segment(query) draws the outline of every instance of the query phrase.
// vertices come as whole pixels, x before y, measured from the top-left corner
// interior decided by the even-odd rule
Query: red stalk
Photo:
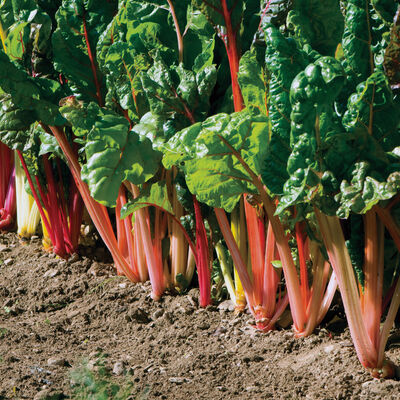
[[[210,260],[208,243],[206,230],[205,228],[204,221],[201,214],[200,206],[195,196],[193,196],[193,201],[195,213],[196,225],[196,251],[197,255],[196,259],[196,263],[198,271],[200,294],[200,306],[205,307],[211,303],[211,275],[209,261]]]
[[[15,182],[15,175],[13,151],[7,147],[7,146],[0,142],[0,229],[7,229],[11,228],[14,222],[16,207]]]
[[[253,275],[254,301],[256,305],[263,305],[263,286],[264,280],[265,244],[265,238],[262,242],[258,224],[259,220],[255,208],[245,201],[245,208],[247,227],[249,247],[250,247],[251,263]]]
[[[234,107],[235,111],[241,111],[244,107],[244,103],[243,98],[238,81],[237,76],[239,69],[239,55],[237,45],[236,36],[237,32],[233,29],[231,17],[231,12],[228,8],[226,0],[221,0],[222,12],[225,21],[226,31],[226,41],[224,41],[228,57],[230,69]]]
[[[10,228],[14,225],[14,218],[16,210],[16,198],[15,175],[15,166],[12,167],[12,172],[9,179],[8,186],[3,208],[0,208],[0,230]]]
[[[84,36],[88,52],[88,55],[93,75],[95,87],[96,87],[96,95],[98,103],[100,107],[104,106],[102,97],[101,93],[101,89],[97,74],[97,70],[96,65],[95,58],[92,51],[90,43],[86,25],[86,20],[84,15],[82,18],[83,22],[84,34]]]
[[[304,232],[304,222],[298,222],[295,224],[296,238],[299,258],[301,290],[304,307],[306,310],[309,299],[309,293],[308,274],[306,261],[306,257],[305,246],[306,238]]]

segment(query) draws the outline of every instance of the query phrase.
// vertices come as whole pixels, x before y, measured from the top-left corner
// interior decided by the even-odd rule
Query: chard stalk
[[[148,269],[150,280],[152,287],[152,298],[156,301],[160,300],[166,286],[164,275],[163,266],[160,258],[158,252],[155,252],[151,236],[151,232],[147,210],[147,208],[142,208],[136,211],[136,217],[138,221],[139,229],[143,243]],[[130,185],[135,198],[140,195],[139,188],[135,185],[131,183]]]
[[[364,293],[361,304],[363,316],[368,334],[375,347],[378,348],[382,301],[383,273],[384,253],[384,229],[382,224],[377,221],[376,213],[373,208],[364,215],[365,244],[364,265]]]
[[[226,287],[228,291],[229,295],[235,306],[238,306],[234,282],[232,278],[231,271],[226,256],[224,247],[220,241],[215,246],[216,253],[220,264],[222,273]]]
[[[197,264],[199,280],[200,298],[200,306],[205,307],[211,303],[211,282],[210,259],[208,243],[206,231],[199,204],[195,196],[193,196],[193,203],[195,212],[196,226],[196,240]]]
[[[378,357],[377,351],[367,332],[362,315],[357,284],[339,220],[337,217],[329,217],[315,209],[315,211],[325,246],[340,289],[351,335],[353,340],[358,357],[363,366],[367,368],[373,368],[377,365]]]
[[[100,235],[110,252],[118,268],[120,268],[127,277],[129,279],[134,282],[139,282],[139,277],[131,271],[128,264],[120,252],[117,243],[106,208],[94,200],[91,196],[88,186],[82,180],[80,176],[80,166],[76,154],[72,149],[65,135],[63,128],[58,126],[51,126],[50,128],[53,133],[65,156],[73,177],[87,209]]]

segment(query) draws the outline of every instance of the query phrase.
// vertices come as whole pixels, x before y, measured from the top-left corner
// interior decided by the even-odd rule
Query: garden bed
[[[101,262],[106,256],[102,249],[87,257],[73,257],[67,262],[42,251],[40,239],[23,244],[13,233],[0,235],[0,399],[47,399],[78,398],[76,376],[79,371],[93,375],[106,374],[108,381],[129,389],[134,399],[327,399],[397,399],[400,391],[400,382],[396,380],[376,381],[359,363],[352,344],[348,329],[340,312],[330,314],[329,319],[311,337],[296,340],[290,327],[267,333],[258,333],[252,326],[250,314],[235,315],[227,301],[203,309],[198,307],[198,289],[191,289],[186,295],[178,296],[165,295],[160,302],[151,301],[149,284],[131,284],[126,278],[115,275],[112,265]],[[391,331],[386,355],[399,366],[400,363],[400,329]]]

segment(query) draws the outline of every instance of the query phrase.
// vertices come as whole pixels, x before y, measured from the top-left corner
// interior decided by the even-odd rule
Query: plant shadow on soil
[[[104,264],[86,257],[73,257],[68,263],[44,252],[38,240],[23,244],[14,233],[0,234],[0,399],[78,399],[73,374],[84,364],[97,375],[99,357],[104,354],[102,367],[111,385],[122,387],[129,386],[130,393],[126,399],[322,399],[400,399],[400,380],[375,380],[359,364],[346,326],[338,313],[308,338],[296,339],[289,328],[267,333],[258,333],[252,326],[252,320],[249,314],[236,315],[230,311],[228,302],[202,309],[198,307],[198,289],[192,289],[183,296],[164,296],[159,303],[151,301],[149,284],[131,284],[123,277],[116,276],[112,264]],[[400,366],[400,329],[392,330],[387,349],[387,356]],[[101,398],[117,399],[116,394]]]

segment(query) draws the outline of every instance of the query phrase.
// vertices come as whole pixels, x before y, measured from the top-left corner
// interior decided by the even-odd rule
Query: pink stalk
[[[267,318],[272,318],[275,312],[275,308],[277,307],[276,300],[276,295],[279,283],[279,278],[272,263],[274,260],[275,251],[276,247],[275,244],[275,240],[272,228],[270,223],[268,223],[268,228],[266,242],[265,260],[264,265],[265,273],[264,271],[263,294],[263,304]]]
[[[160,263],[160,258],[154,252],[154,250],[148,218],[146,214],[147,209],[143,208],[137,210],[135,215],[138,221],[139,229],[143,243],[147,262],[148,264],[148,269],[150,280],[152,287],[152,298],[157,301],[160,299],[165,289],[166,283],[164,278],[163,267],[162,263]],[[135,198],[140,195],[138,186],[131,184],[132,193],[134,194]]]
[[[378,359],[377,351],[367,332],[362,316],[357,285],[349,255],[346,246],[342,230],[338,218],[324,215],[315,209],[318,222],[329,257],[333,269],[340,289],[351,335],[355,346],[358,357],[363,366],[367,368],[372,368],[376,367]]]
[[[378,347],[380,331],[380,326],[382,302],[383,272],[383,250],[384,234],[383,225],[378,224],[375,211],[372,209],[364,215],[365,244],[364,267],[364,275],[365,279],[364,290],[364,295],[362,298],[362,307],[363,317],[369,337],[376,348]]]

